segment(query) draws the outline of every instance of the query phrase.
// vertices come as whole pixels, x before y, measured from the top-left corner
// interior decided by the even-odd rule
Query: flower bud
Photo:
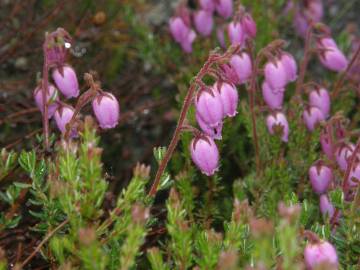
[[[287,72],[285,71],[285,67],[279,59],[278,58],[275,62],[269,61],[265,66],[264,71],[265,75],[265,79],[268,84],[273,91],[278,92],[276,91],[281,91],[285,86],[287,82],[288,76]]]
[[[322,215],[331,219],[333,216],[335,212],[335,209],[333,205],[330,201],[327,195],[326,194],[322,194],[321,196],[320,194],[320,211],[322,214]]]
[[[76,74],[74,69],[67,65],[62,67],[54,69],[52,73],[53,80],[55,81],[57,87],[60,91],[66,98],[77,97],[79,94],[79,86]]]
[[[203,173],[209,176],[213,175],[218,169],[219,165],[219,154],[218,149],[213,139],[205,135],[200,137],[195,138],[191,141],[190,148],[191,156],[193,161],[196,165],[201,171]]]
[[[50,119],[54,114],[58,106],[55,101],[58,100],[57,91],[55,87],[51,84],[49,84],[48,87],[48,91],[46,94],[46,99],[49,104],[48,105],[48,118]],[[41,112],[42,114],[44,108],[42,88],[39,85],[34,91],[34,96],[35,102],[38,108]]]
[[[120,107],[118,102],[116,98],[110,93],[108,93],[104,92],[104,93],[97,95],[94,99],[92,103],[93,110],[101,128],[106,129],[113,128],[118,124],[120,115]]]
[[[351,157],[355,148],[356,147],[352,144],[345,144],[345,143],[336,148],[335,155],[337,163],[342,171],[345,171],[347,168],[349,160]]]
[[[205,10],[209,12],[213,12],[215,9],[215,1],[213,0],[199,0],[199,2],[201,9]]]
[[[284,96],[284,91],[275,92],[271,89],[266,81],[264,81],[262,85],[262,94],[265,102],[270,109],[278,109],[282,108]]]
[[[212,138],[217,140],[221,140],[222,138],[222,132],[223,122],[221,122],[215,127],[211,127],[202,120],[200,116],[196,112],[196,119],[199,126],[204,133]]]
[[[293,22],[296,33],[301,37],[305,38],[307,30],[309,26],[309,24],[307,20],[301,11],[297,10],[296,11],[294,16],[294,20]]]
[[[325,117],[325,118],[329,116],[330,110],[330,96],[328,92],[325,88],[319,88],[321,89],[316,89],[310,92],[309,97],[309,104],[312,106],[314,106],[320,109]]]
[[[308,243],[304,251],[304,256],[306,265],[309,270],[319,269],[318,267],[322,265],[326,266],[327,265],[333,266],[333,267],[337,268],[338,266],[338,257],[335,248],[329,242],[325,241],[321,241],[317,243]],[[321,269],[325,269],[326,268],[321,268]]]
[[[216,10],[219,15],[226,19],[230,17],[232,17],[231,16],[233,12],[233,0],[217,0],[216,3]]]
[[[244,82],[248,81],[252,73],[252,65],[250,57],[247,53],[243,52],[239,54],[237,54],[232,56],[230,60],[230,65],[237,75],[239,84],[246,83]]]
[[[281,138],[283,142],[288,142],[289,128],[288,122],[285,115],[284,114],[280,112],[276,112],[275,114],[271,114],[266,118],[266,122],[267,128],[270,134],[272,135],[277,134],[281,134]]]
[[[200,10],[196,12],[194,16],[194,21],[195,27],[197,31],[201,35],[205,37],[210,35],[212,31],[213,27],[213,16],[211,12],[203,10]]]
[[[283,65],[284,66],[287,77],[287,81],[290,82],[295,81],[297,78],[297,66],[296,62],[294,58],[291,54],[283,52],[280,60]]]
[[[318,163],[310,167],[309,172],[309,176],[312,187],[314,192],[320,195],[321,194],[326,193],[328,189],[330,184],[333,180],[333,174],[331,168],[327,166],[322,164],[322,162],[318,162]]]
[[[64,134],[66,133],[66,125],[69,123],[73,116],[75,112],[74,108],[72,106],[68,105],[61,105],[56,111],[54,115],[54,118],[57,126],[60,131]],[[70,133],[70,137],[77,137],[77,132],[75,128],[72,128],[71,132]]]
[[[245,39],[244,32],[243,28],[240,22],[231,22],[228,26],[228,34],[230,42],[233,45],[242,45],[244,42],[244,37]]]
[[[232,117],[236,115],[237,113],[238,99],[239,101],[238,93],[236,88],[235,85],[224,82],[216,82],[213,88],[219,92],[223,107],[223,116],[226,117],[224,116]]]
[[[214,89],[209,87],[205,90],[200,90],[195,100],[196,111],[203,120],[207,124],[211,127],[216,127],[222,122],[223,116],[223,107],[221,98],[218,91],[214,91]]]
[[[317,125],[318,124],[322,121],[325,120],[324,114],[322,112],[319,108],[313,106],[311,107],[310,107],[303,112],[303,119],[307,128],[310,132],[314,131]]]
[[[246,14],[242,17],[241,22],[242,25],[246,36],[251,38],[255,38],[256,37],[257,27],[256,29],[256,24],[251,15],[250,14]]]
[[[221,67],[220,68],[224,74],[227,80],[228,81],[234,84],[239,85],[240,85],[240,81],[236,72],[234,68],[229,64],[223,64],[219,66]]]

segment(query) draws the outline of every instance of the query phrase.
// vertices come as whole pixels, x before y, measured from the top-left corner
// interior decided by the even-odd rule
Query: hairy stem
[[[178,144],[182,130],[183,125],[192,102],[193,97],[196,91],[197,87],[199,83],[202,79],[208,72],[214,63],[217,63],[225,60],[231,56],[239,48],[230,47],[228,51],[224,55],[220,56],[216,53],[212,53],[207,60],[204,65],[200,70],[191,84],[187,93],[185,97],[175,131],[166,152],[164,157],[161,161],[159,166],[153,183],[149,192],[149,196],[154,196],[156,193],[162,176],[165,170],[167,165],[171,158],[175,149]]]

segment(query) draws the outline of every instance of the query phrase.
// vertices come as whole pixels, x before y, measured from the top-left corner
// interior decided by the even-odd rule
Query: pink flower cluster
[[[178,43],[185,52],[190,53],[192,52],[192,45],[197,36],[195,32],[192,28],[192,24],[195,29],[201,36],[206,37],[210,36],[212,34],[215,24],[214,14],[215,14],[219,17],[216,32],[217,37],[221,46],[226,48],[226,43],[224,30],[227,29],[228,39],[232,45],[238,44],[242,45],[247,38],[254,38],[256,35],[256,25],[252,17],[241,8],[233,17],[233,19],[230,23],[226,22],[233,16],[233,0],[199,0],[198,4],[198,8],[196,11],[192,11],[184,4],[179,5],[174,16],[170,19],[169,24],[170,31],[174,40]]]
[[[75,108],[59,100],[59,92],[67,99],[78,97],[80,92],[79,89],[79,85],[76,73],[73,67],[65,63],[65,44],[63,44],[63,49],[60,49],[58,43],[56,45],[56,49],[50,49],[53,45],[52,40],[49,40],[50,43],[46,43],[45,59],[48,68],[51,68],[51,71],[53,83],[41,81],[34,91],[34,95],[35,103],[43,115],[44,111],[43,91],[47,84],[46,99],[48,110],[48,119],[54,117],[57,127],[62,133],[66,133],[66,126],[71,120],[75,113]],[[106,93],[99,89],[92,103],[94,113],[98,121],[101,128],[105,129],[115,127],[119,121],[120,111],[119,104],[116,98],[110,93]],[[70,136],[75,138],[78,134],[76,128],[72,127]],[[57,32],[52,33],[56,34]]]

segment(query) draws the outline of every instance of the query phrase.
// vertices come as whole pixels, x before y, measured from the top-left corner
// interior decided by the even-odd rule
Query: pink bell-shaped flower
[[[218,169],[219,165],[219,154],[218,149],[213,139],[208,136],[204,135],[203,136],[194,138],[191,142],[190,146],[190,150],[191,156],[193,161],[196,165],[201,171],[203,173],[209,176],[213,175]]]
[[[349,160],[351,157],[355,148],[355,147],[352,143],[348,144],[345,143],[339,146],[338,146],[335,152],[335,156],[337,163],[342,171],[345,171],[347,168]]]
[[[332,169],[321,162],[318,162],[309,168],[309,176],[312,188],[314,192],[320,195],[321,194],[326,193],[328,189],[330,184],[333,180],[333,176]]]
[[[331,219],[333,216],[335,212],[335,208],[331,202],[326,194],[322,194],[321,196],[320,194],[320,211],[322,214],[322,215]]]
[[[349,182],[350,187],[354,188],[355,187],[360,184],[360,162],[358,161],[352,168],[350,172],[348,180]]]
[[[246,82],[250,79],[252,72],[252,65],[250,57],[247,53],[243,52],[242,53],[233,55],[230,60],[230,65],[235,72],[238,78],[238,84],[242,84]]]
[[[288,142],[289,131],[289,127],[288,122],[285,115],[281,112],[276,112],[275,114],[271,114],[267,116],[266,121],[267,128],[270,134],[272,135],[277,134],[281,134],[281,138],[283,142]]]
[[[239,85],[240,85],[240,81],[236,72],[234,68],[229,64],[222,64],[221,66],[220,64],[220,69],[221,69],[225,76],[226,80],[234,84]]]
[[[246,37],[254,38],[256,37],[257,27],[256,29],[256,24],[251,15],[246,13],[241,19],[241,23],[243,27],[243,29],[245,33]]]
[[[325,120],[325,117],[321,110],[319,108],[312,106],[311,106],[303,112],[303,119],[307,128],[310,132],[314,131],[316,127],[321,121]]]
[[[199,0],[199,2],[201,9],[205,10],[209,12],[214,12],[215,8],[215,0]]]
[[[335,248],[329,242],[325,241],[321,241],[317,243],[308,243],[305,248],[304,253],[305,264],[306,264],[308,270],[321,269],[317,267],[320,267],[321,265],[325,266],[334,267],[329,269],[337,269],[338,265],[338,257]],[[326,269],[328,268],[320,268],[322,269]]]
[[[54,118],[57,126],[60,131],[64,134],[66,133],[66,126],[70,121],[72,118],[75,112],[75,110],[72,106],[63,104],[59,106],[54,115]],[[77,132],[75,128],[73,127],[71,127],[72,129],[70,133],[70,137],[77,137]]]
[[[118,102],[116,98],[110,93],[105,93],[104,91],[104,93],[97,95],[94,99],[92,103],[93,110],[101,128],[106,129],[113,128],[118,124],[120,116],[120,107]]]
[[[345,70],[348,64],[348,61],[344,54],[343,54],[337,46],[334,40],[330,38],[326,37],[324,38],[320,38],[317,42],[317,47],[319,51],[319,58],[321,63],[327,68],[333,71],[338,72]]]
[[[233,12],[233,0],[217,0],[215,1],[216,5],[216,10],[218,14],[222,17],[226,19],[230,18]]]
[[[219,92],[223,107],[223,116],[226,117],[234,117],[237,113],[237,108],[239,99],[237,90],[235,86],[235,85],[224,82],[216,82],[213,88]]]
[[[264,81],[262,85],[262,92],[263,98],[265,102],[270,109],[278,109],[282,108],[284,97],[284,91],[273,92],[273,90],[271,89],[266,81]]]
[[[297,78],[297,66],[296,62],[294,58],[291,54],[283,52],[281,55],[281,59],[280,60],[283,65],[284,66],[287,77],[287,81],[290,82],[295,81]]]
[[[55,68],[52,73],[53,80],[55,81],[57,87],[60,91],[66,98],[77,97],[79,94],[79,86],[76,74],[74,69],[67,65],[59,68]]]
[[[217,140],[221,140],[222,138],[222,132],[223,122],[221,122],[215,127],[211,127],[202,120],[200,116],[196,113],[196,119],[199,126],[204,133],[212,138]]]
[[[58,101],[57,91],[55,87],[51,84],[50,83],[48,87],[48,91],[46,94],[46,99],[49,104],[48,105],[48,118],[50,119],[54,114],[58,106],[56,102],[57,99]],[[37,106],[41,112],[42,114],[44,108],[42,88],[39,85],[34,91],[34,96],[35,102]]]
[[[195,28],[199,34],[205,37],[210,35],[212,31],[213,27],[213,15],[211,12],[204,10],[200,10],[196,12],[194,16],[194,22]]]
[[[245,34],[241,23],[239,22],[231,22],[228,26],[228,34],[229,40],[232,45],[242,45],[244,42]]]
[[[184,21],[181,17],[175,17],[170,19],[169,23],[170,31],[175,41],[180,44],[184,52],[191,53],[192,51],[192,44],[193,42],[196,38],[196,33],[191,29],[189,27]]]
[[[211,127],[217,127],[222,121],[224,113],[223,112],[223,107],[222,100],[218,91],[214,91],[214,89],[209,87],[209,88],[201,90],[198,94],[195,99],[195,103],[196,111],[203,120],[207,124]]]
[[[309,104],[318,108],[322,111],[323,115],[327,118],[329,116],[330,112],[330,96],[328,92],[325,88],[318,88],[320,89],[316,89],[310,92],[309,97]]]
[[[268,84],[273,91],[275,92],[282,91],[287,83],[288,77],[288,75],[283,64],[281,60],[278,59],[274,61],[276,62],[269,61],[265,66],[264,71],[265,75],[265,79]]]

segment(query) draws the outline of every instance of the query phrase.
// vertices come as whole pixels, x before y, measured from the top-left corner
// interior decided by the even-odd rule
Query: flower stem
[[[48,107],[47,96],[49,84],[48,78],[49,68],[46,53],[46,48],[48,45],[48,36],[46,35],[44,44],[43,45],[44,60],[43,67],[42,89],[43,109],[43,125],[44,143],[44,147],[46,152],[49,151],[49,130],[48,111]]]
[[[154,196],[156,193],[162,176],[165,170],[167,165],[171,158],[175,149],[178,144],[182,130],[183,125],[192,102],[193,97],[196,91],[198,85],[202,79],[208,72],[214,63],[218,63],[222,61],[227,60],[233,53],[239,49],[236,47],[230,47],[226,53],[222,55],[218,55],[217,53],[211,53],[204,65],[200,70],[191,84],[187,93],[185,97],[184,101],[177,124],[175,131],[168,147],[164,157],[161,161],[158,168],[154,181],[149,192],[149,196]]]

